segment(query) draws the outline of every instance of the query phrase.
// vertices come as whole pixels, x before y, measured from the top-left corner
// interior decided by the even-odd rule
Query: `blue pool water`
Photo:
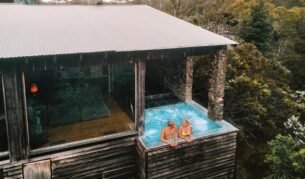
[[[167,124],[168,120],[172,120],[176,122],[177,129],[181,124],[183,119],[185,118],[189,119],[190,122],[193,127],[193,138],[199,137],[207,135],[224,131],[229,128],[221,122],[215,122],[208,118],[205,109],[194,102],[188,103],[180,102],[175,104],[158,107],[145,109],[145,116],[144,135],[140,139],[144,144],[146,148],[150,148],[162,145],[164,145],[160,140],[161,131]]]

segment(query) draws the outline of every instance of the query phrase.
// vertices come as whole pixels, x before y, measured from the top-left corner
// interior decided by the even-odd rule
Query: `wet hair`
[[[176,124],[175,123],[175,122],[171,120],[170,120],[167,122],[168,126]]]
[[[188,119],[186,118],[184,118],[183,121],[184,122],[185,120],[188,124],[189,126],[190,123]]]

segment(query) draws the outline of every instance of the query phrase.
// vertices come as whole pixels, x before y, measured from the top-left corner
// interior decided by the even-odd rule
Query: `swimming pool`
[[[208,136],[214,134],[232,131],[237,129],[235,127],[223,120],[215,122],[207,117],[207,110],[195,102],[193,101],[188,103],[184,102],[181,102],[174,104],[157,107],[145,109],[145,114],[144,135],[140,137],[140,139],[146,148],[152,148],[164,145],[166,145],[160,141],[161,130],[167,125],[167,120],[172,120],[176,122],[177,129],[181,124],[183,119],[186,118],[189,120],[192,125],[193,129],[193,140],[199,137]]]

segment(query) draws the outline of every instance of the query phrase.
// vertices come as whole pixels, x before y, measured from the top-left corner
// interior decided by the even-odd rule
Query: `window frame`
[[[29,131],[30,131],[28,113],[28,109],[26,91],[26,73],[24,70],[22,73],[22,89],[23,101],[24,109],[23,107],[25,118],[24,116],[25,121],[27,144],[28,157],[30,158],[32,157],[41,156],[47,154],[51,154],[59,152],[67,151],[73,149],[81,148],[81,147],[94,145],[101,142],[111,140],[117,139],[130,136],[131,137],[132,137],[139,134],[136,128],[136,123],[137,119],[134,119],[133,126],[134,124],[134,129],[128,130],[126,131],[113,134],[110,134],[102,136],[94,137],[66,143],[52,146],[44,147],[36,149],[31,149],[30,141],[31,139]],[[132,65],[134,69],[133,74],[136,80],[135,64],[135,63],[130,64]],[[110,63],[106,65],[110,65],[114,63]],[[136,81],[135,82],[135,88],[136,86]],[[100,65],[105,65],[104,63]],[[67,67],[65,68],[69,68],[71,67]],[[136,89],[134,92],[136,93]],[[108,69],[109,70],[109,66]],[[108,72],[109,75],[109,71]]]

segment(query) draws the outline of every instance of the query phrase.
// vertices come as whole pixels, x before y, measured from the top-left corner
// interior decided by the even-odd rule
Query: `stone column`
[[[228,49],[224,48],[215,52],[211,55],[212,63],[212,69],[211,76],[209,80],[209,90],[208,95],[209,99],[208,104],[208,115],[210,119],[217,120],[222,120],[223,118],[223,110],[224,104],[223,99],[224,95],[225,83],[225,77],[227,61],[227,50]]]
[[[192,57],[188,57],[186,60],[186,74],[185,91],[185,101],[187,102],[192,101],[192,94],[193,78],[193,61]]]

